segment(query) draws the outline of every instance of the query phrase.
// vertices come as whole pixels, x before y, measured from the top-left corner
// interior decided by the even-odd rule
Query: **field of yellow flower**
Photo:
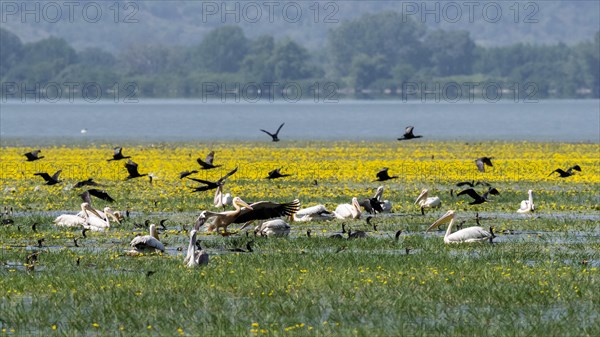
[[[112,145],[41,147],[43,159],[27,163],[23,155],[32,148],[1,147],[0,207],[15,213],[3,216],[0,231],[0,336],[433,336],[599,336],[598,320],[600,249],[600,175],[599,144],[504,142],[472,143],[468,142],[376,142],[166,144],[124,145],[123,153],[139,164],[139,171],[154,176],[126,180],[125,160],[111,162]],[[225,183],[224,190],[249,202],[261,200],[289,201],[298,197],[304,206],[324,203],[330,210],[354,197],[370,197],[379,185],[385,186],[384,198],[393,201],[393,215],[374,217],[377,229],[367,226],[363,219],[345,221],[347,226],[368,231],[365,240],[329,239],[330,233],[339,231],[342,221],[293,223],[289,238],[271,238],[240,235],[225,237],[201,233],[202,246],[210,255],[210,263],[205,268],[187,269],[182,263],[189,241],[187,229],[201,210],[212,209],[213,191],[190,193],[196,182],[179,178],[180,171],[199,170],[193,177],[215,181],[235,167],[240,169]],[[84,238],[79,228],[60,228],[51,224],[55,215],[64,211],[74,213],[82,202],[74,183],[89,178],[96,180],[116,201],[110,205],[115,210],[131,210],[132,216],[105,232],[88,232]],[[423,233],[447,209],[454,209],[466,226],[475,225],[474,216],[481,215],[482,227],[495,226],[498,237],[491,243],[444,245],[441,232]],[[166,247],[165,254],[125,255],[132,238],[147,231],[141,224],[147,219],[157,223],[162,218],[170,219],[159,237]],[[482,205],[470,206],[468,197],[456,197],[458,181],[485,180],[500,190],[500,194]],[[442,199],[442,207],[423,216],[413,202],[423,187]],[[523,215],[515,213],[530,188],[534,191],[535,213]],[[48,187],[35,173],[61,170],[61,183]],[[217,169],[200,170],[195,158],[202,158],[214,150]],[[565,169],[578,163],[582,171],[566,179],[548,174],[557,168]],[[493,166],[479,173],[473,160],[482,156],[492,156]],[[383,166],[399,178],[375,183],[375,175]],[[291,177],[267,181],[267,172],[279,167]],[[231,252],[252,240],[254,253]],[[104,200],[93,200],[96,209],[108,205]]]
[[[596,144],[531,143],[525,142],[510,143],[410,142],[375,143],[370,142],[241,144],[230,143],[210,144],[157,144],[125,147],[124,153],[138,163],[140,172],[151,174],[154,178],[151,185],[146,177],[124,182],[127,173],[124,167],[125,160],[107,162],[112,155],[112,147],[105,145],[84,147],[55,147],[41,148],[44,159],[27,163],[23,154],[31,149],[12,147],[1,149],[2,169],[0,188],[4,193],[1,204],[21,209],[50,210],[78,208],[77,190],[69,190],[78,181],[93,177],[116,199],[118,207],[141,211],[194,211],[209,207],[212,200],[212,192],[190,193],[191,187],[199,184],[177,177],[181,171],[199,169],[196,158],[204,158],[209,151],[215,151],[215,164],[223,166],[212,170],[202,170],[193,177],[215,181],[234,167],[239,167],[238,172],[227,181],[225,191],[250,201],[267,200],[283,201],[298,198],[306,205],[321,203],[333,205],[352,198],[369,196],[379,184],[374,182],[376,171],[389,166],[391,174],[400,178],[381,184],[387,187],[385,198],[399,202],[397,210],[407,207],[423,187],[445,195],[459,181],[484,180],[497,187],[512,190],[524,197],[528,188],[533,188],[538,193],[558,194],[597,189],[600,185],[600,146]],[[40,178],[32,175],[37,172],[53,173],[60,169],[64,183],[53,186],[45,186]],[[565,180],[548,174],[557,168],[567,168],[577,163],[584,171]],[[478,172],[473,160],[482,156],[493,156],[494,167],[483,173]],[[269,170],[280,168],[293,176],[275,181],[264,180]],[[563,202],[571,209],[584,210],[598,205],[572,205],[567,198]]]

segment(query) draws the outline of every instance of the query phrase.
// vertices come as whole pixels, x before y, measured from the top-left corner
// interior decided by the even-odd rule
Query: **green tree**
[[[341,76],[346,76],[350,74],[353,60],[356,56],[361,54],[371,57],[378,56],[384,67],[391,70],[395,66],[399,64],[409,64],[418,68],[427,60],[423,56],[423,52],[421,40],[425,32],[425,27],[415,21],[410,17],[403,17],[400,13],[388,11],[375,14],[366,14],[355,20],[343,22],[339,27],[331,30],[328,35],[328,47],[331,63],[336,75]]]
[[[230,73],[237,72],[240,68],[241,62],[246,55],[248,50],[248,40],[245,36],[243,30],[237,26],[224,26],[215,29],[209,32],[198,47],[192,50],[192,57],[194,64],[202,69],[212,72],[219,73],[223,72]]]
[[[23,54],[23,45],[21,41],[18,36],[11,32],[5,29],[0,28],[0,78],[3,78],[9,70],[13,67],[20,61]]]
[[[274,39],[272,36],[262,35],[252,42],[248,55],[242,60],[241,70],[245,73],[248,80],[262,83],[268,81],[273,81],[274,75],[274,67],[271,61],[271,59],[275,45]]]
[[[23,45],[23,56],[18,64],[11,68],[6,75],[6,80],[22,82],[30,86],[38,84],[43,86],[48,82],[53,80],[59,73],[69,65],[77,63],[77,53],[67,42],[62,39],[52,37],[36,42]]]
[[[389,78],[389,72],[384,63],[384,57],[380,55],[370,56],[364,54],[360,54],[355,56],[352,62],[351,75],[354,88],[358,90],[368,88],[370,84],[380,79]]]
[[[581,60],[583,72],[586,84],[592,91],[593,97],[598,98],[600,97],[600,30],[595,35],[595,36],[592,42],[585,42],[577,46],[577,58]]]
[[[170,50],[169,48],[161,45],[142,45],[140,44],[131,46],[124,51],[119,57],[120,62],[124,67],[126,73],[131,75],[150,74],[156,74],[164,72],[168,64]]]
[[[309,78],[314,74],[315,70],[316,69],[309,64],[309,54],[306,49],[293,41],[289,39],[285,39],[279,42],[278,42],[273,51],[273,54],[270,61],[274,68],[274,76],[276,80],[284,81],[287,80],[299,80]]]
[[[470,39],[468,31],[451,31],[435,30],[427,35],[425,41],[425,45],[429,52],[431,64],[433,66],[435,75],[445,77],[455,75],[466,75],[471,73],[474,56],[475,43]]]
[[[99,48],[87,48],[78,53],[78,58],[80,63],[85,65],[98,66],[113,67],[116,63],[116,58],[110,53]]]
[[[49,62],[59,64],[65,66],[76,63],[78,60],[76,51],[62,38],[50,37],[49,38],[32,43],[25,44],[24,49],[24,56],[21,62],[32,64],[44,62]]]

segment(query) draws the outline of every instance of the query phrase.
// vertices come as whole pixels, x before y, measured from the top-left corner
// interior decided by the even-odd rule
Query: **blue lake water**
[[[600,100],[551,100],[528,103],[510,101],[491,103],[483,101],[451,103],[387,101],[340,101],[336,103],[286,102],[233,103],[229,102],[175,99],[171,100],[141,99],[137,103],[89,102],[34,103],[5,102],[0,105],[0,139],[4,142],[31,144],[48,142],[76,142],[86,140],[113,142],[184,141],[267,141],[271,139],[258,129],[276,130],[282,122],[286,123],[280,134],[281,140],[393,140],[402,135],[406,125],[415,125],[415,133],[431,140],[467,140],[472,141],[511,140],[583,142],[600,142]],[[81,134],[81,129],[87,129],[87,133]]]

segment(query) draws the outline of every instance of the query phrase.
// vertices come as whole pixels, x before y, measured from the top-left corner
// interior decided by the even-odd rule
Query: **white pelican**
[[[290,216],[299,210],[300,203],[297,199],[288,203],[279,203],[264,201],[254,203],[249,205],[238,197],[234,197],[232,203],[235,209],[234,211],[227,211],[218,213],[214,212],[204,211],[205,217],[214,217],[213,221],[208,227],[208,231],[214,231],[220,228],[223,229],[223,234],[230,234],[227,230],[227,226],[233,223],[241,224],[245,224],[241,229],[245,228],[246,225],[255,220],[264,220],[284,216]]]
[[[441,206],[441,201],[439,197],[428,197],[428,189],[423,189],[421,193],[415,201],[414,205],[419,205],[421,209],[421,213],[425,215],[424,208],[436,208]]]
[[[61,214],[63,215],[59,215],[54,221],[54,224],[58,226],[65,227],[78,227],[82,226],[86,223],[86,219],[83,217],[78,215],[68,214]]]
[[[222,228],[224,233],[228,234],[227,230],[227,226],[234,222],[235,220],[240,214],[243,206],[251,210],[253,208],[240,198],[236,197],[231,201],[234,208],[234,211],[228,211],[216,213],[205,211],[200,214],[214,218],[213,222],[208,226],[208,231],[211,232],[217,231],[218,229]]]
[[[454,228],[454,220],[455,214],[453,210],[449,210],[449,211],[433,223],[426,231],[426,232],[442,224],[449,222],[448,227],[446,233],[444,237],[444,242],[447,244],[452,243],[475,242],[481,242],[489,240],[495,236],[491,233],[478,226],[469,227],[452,233],[452,231]]]
[[[339,204],[334,212],[335,217],[339,219],[359,219],[361,215],[361,211],[360,206],[356,197],[352,197],[352,204]]]
[[[216,190],[214,198],[214,203],[215,207],[220,208],[225,208],[225,206],[232,204],[233,197],[232,197],[230,193],[223,194],[222,191],[222,185],[219,185]]]
[[[317,205],[302,209],[297,212],[293,215],[293,221],[308,221],[329,220],[335,217],[333,213],[327,210],[324,205]]]
[[[157,250],[164,252],[165,248],[163,244],[160,242],[155,224],[151,224],[149,227],[150,235],[137,236],[131,241],[130,246],[134,248],[135,252],[153,252]]]
[[[190,241],[188,247],[187,254],[183,262],[188,267],[192,268],[196,267],[200,265],[207,265],[209,261],[209,255],[203,250],[198,251],[196,247],[196,241],[197,231],[193,229],[190,233]]]
[[[391,202],[388,200],[383,200],[383,198],[384,186],[379,186],[373,198],[374,198],[380,203],[383,210],[383,212],[387,213],[391,212],[392,206]]]
[[[275,236],[288,236],[290,232],[290,226],[284,221],[280,219],[277,219],[264,222],[259,226],[256,227],[254,232],[259,235],[268,237]]]
[[[90,216],[83,225],[83,227],[89,230],[96,231],[104,231],[109,229],[110,227],[110,223],[108,220],[104,220],[98,217],[94,216]]]
[[[102,211],[95,209],[94,209],[96,213],[95,214],[103,220],[106,221],[111,220],[119,224],[120,225],[119,215],[122,218],[120,214],[120,212],[118,217],[114,212],[113,212],[111,208],[107,206]],[[84,217],[84,212],[82,209],[77,215],[77,216],[82,217]]]
[[[528,190],[528,196],[529,196],[528,200],[525,200],[521,201],[520,208],[516,211],[519,213],[527,213],[532,212],[536,209],[535,208],[533,201],[532,190]]]
[[[110,223],[107,217],[106,220],[100,217],[100,215],[87,203],[82,203],[81,208],[82,206],[83,215],[85,219],[85,224],[84,222],[83,227],[89,230],[96,231],[102,231],[106,230],[110,228]]]

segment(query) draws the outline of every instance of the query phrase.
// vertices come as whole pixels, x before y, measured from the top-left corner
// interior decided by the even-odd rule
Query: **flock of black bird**
[[[485,182],[477,181],[457,183],[458,187],[470,186],[471,187],[460,192],[456,196],[469,195],[474,200],[469,204],[480,204],[488,201],[490,195],[498,195],[499,191]],[[179,175],[180,180],[185,178],[203,184],[192,188],[191,192],[197,192],[211,190],[223,186],[228,177],[236,173],[238,169],[237,167],[216,181],[212,181],[189,177],[200,171],[196,170],[183,171]],[[108,161],[116,161],[128,159],[125,165],[128,175],[125,180],[133,179],[148,176],[152,183],[152,175],[139,172],[138,164],[131,160],[131,156],[124,156],[122,147],[118,146],[113,149],[114,153]],[[97,189],[89,189],[80,196],[85,201],[90,203],[90,195],[111,202],[115,201],[106,191]],[[214,164],[215,152],[211,151],[204,160],[200,158],[195,159],[203,171],[213,169],[223,166]],[[35,176],[39,176],[44,179],[46,185],[55,185],[62,182],[59,178],[62,170],[58,170],[52,176],[45,172],[34,173]],[[565,171],[560,168],[556,169],[549,174],[558,173],[560,178],[566,178],[574,175],[576,171],[581,172],[581,166],[575,165]],[[485,166],[493,167],[492,157],[480,157],[475,160],[476,167],[481,172],[485,172]],[[383,167],[376,175],[376,181],[381,182],[398,178],[398,175],[389,175],[389,168]],[[404,135],[396,140],[401,141],[422,138],[422,135],[414,135],[414,126],[407,126]],[[277,168],[268,172],[266,179],[276,179],[291,176],[291,174],[281,172],[282,168]],[[24,154],[26,161],[31,162],[45,158],[39,149]],[[86,186],[100,186],[90,178],[74,184],[74,188],[80,188]],[[282,123],[274,133],[261,129],[265,133],[272,137],[273,142],[280,141],[279,134],[285,123]],[[371,203],[367,200],[361,202],[365,208],[377,210],[381,205],[377,202]],[[480,194],[473,188],[479,185],[484,185],[487,189]],[[315,180],[315,185],[319,184]]]
[[[459,196],[466,195],[473,199],[470,205],[482,204],[490,200],[490,196],[499,195],[499,191],[488,183],[483,181],[465,181],[457,183],[457,187],[468,187],[455,195]],[[203,184],[192,188],[191,192],[207,191],[223,186],[228,178],[237,172],[238,166],[216,181],[212,181],[188,177],[200,171],[198,170],[183,171],[179,175],[180,180],[184,178]],[[128,175],[125,180],[148,176],[151,183],[153,177],[147,173],[139,173],[138,164],[131,160],[131,156],[124,156],[122,147],[115,147],[112,157],[106,161],[116,161],[128,159],[125,165]],[[84,202],[92,204],[92,196],[108,202],[116,201],[104,190],[96,188],[90,188],[79,195]],[[224,166],[214,164],[215,151],[211,151],[204,160],[199,157],[196,161],[202,170],[209,170]],[[359,204],[372,214],[382,212],[380,201],[375,198],[362,200]],[[63,181],[59,179],[62,169],[51,175],[45,172],[38,172],[33,174],[44,179],[46,185],[57,185]],[[582,172],[580,165],[575,165],[565,170],[558,168],[551,172],[549,176],[555,173],[561,178],[566,178],[574,175],[575,171]],[[475,160],[476,167],[481,172],[485,172],[486,166],[493,167],[492,161],[493,157],[480,157]],[[389,168],[385,167],[376,173],[376,181],[380,182],[398,178],[398,176],[389,174]],[[401,138],[396,139],[400,141],[422,138],[422,135],[414,135],[414,126],[408,126]],[[24,154],[26,161],[31,162],[46,158],[40,154],[42,150],[35,150]],[[77,189],[88,186],[94,187],[102,186],[91,178],[77,182],[73,187]],[[278,168],[268,172],[266,179],[275,179],[292,176],[281,172],[282,168]],[[338,235],[347,234],[349,238],[359,238],[366,234],[362,231],[346,231],[344,227]],[[282,123],[274,134],[262,129],[261,131],[271,136],[273,142],[280,141],[279,134],[285,123]],[[2,220],[3,225],[13,223],[12,219],[5,219],[4,215],[9,213],[5,211]],[[238,249],[238,251],[252,252],[252,248],[248,242],[246,250]],[[474,190],[479,186],[485,187],[481,192]],[[159,225],[165,230],[164,220]],[[32,260],[38,257],[33,255],[27,258]],[[318,185],[316,179],[313,184]],[[35,224],[31,227],[35,231]],[[82,233],[85,238],[85,229]],[[43,240],[37,244],[42,245]],[[306,232],[309,237],[311,232]],[[400,233],[395,233],[397,238]],[[453,189],[449,192],[453,195]]]

